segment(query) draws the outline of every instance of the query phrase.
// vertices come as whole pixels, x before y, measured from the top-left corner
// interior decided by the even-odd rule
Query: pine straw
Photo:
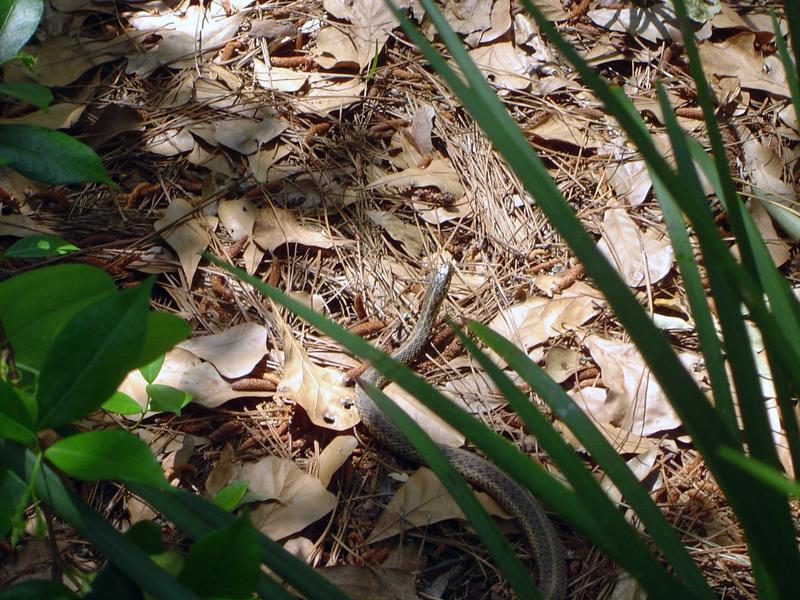
[[[265,259],[257,273],[284,289],[321,298],[328,315],[346,328],[382,321],[370,339],[388,348],[412,325],[427,272],[440,253],[450,253],[459,264],[446,311],[457,319],[487,322],[500,310],[536,293],[530,279],[544,267],[549,274],[575,274],[571,253],[438,78],[403,44],[393,43],[364,102],[341,115],[322,118],[294,113],[292,95],[274,94],[271,99],[280,116],[293,124],[285,135],[298,176],[312,172],[338,186],[318,186],[325,206],[306,215],[333,235],[356,243],[326,251],[292,245]],[[281,334],[276,317],[260,296],[203,264],[190,286],[169,252],[154,254],[161,246],[152,228],[171,198],[190,197],[199,207],[219,197],[237,197],[233,187],[203,197],[200,186],[208,173],[189,164],[184,156],[164,158],[143,152],[140,138],[103,153],[127,197],[93,185],[77,192],[64,191],[61,213],[42,207],[40,220],[85,249],[78,259],[105,267],[126,285],[141,279],[134,269],[144,264],[166,273],[159,278],[156,306],[189,320],[197,334],[218,332],[244,321],[264,322],[270,329],[268,360],[252,376],[268,387],[276,382],[282,370]],[[232,444],[238,460],[255,460],[269,454],[289,458],[312,471],[319,452],[335,433],[312,426],[301,409],[272,400],[233,401],[213,411],[189,405],[182,416],[158,415],[141,425],[158,439],[178,443],[190,434],[201,441],[187,463],[174,465],[172,473],[185,487],[202,494],[205,480],[225,444]],[[664,443],[657,471],[649,477],[658,501],[718,594],[727,598],[755,598],[751,569],[739,527],[699,456],[687,444]],[[366,190],[365,166],[387,155],[388,142],[376,133],[388,122],[411,120],[416,107],[426,102],[437,110],[433,144],[459,172],[472,216],[434,225],[419,218],[410,193],[391,195]],[[318,546],[317,565],[380,563],[399,540],[364,544],[382,508],[397,488],[386,472],[410,467],[366,441],[330,485],[339,498],[336,513],[302,532]],[[407,533],[422,595],[444,573],[450,573],[446,598],[511,597],[506,585],[462,522],[449,521]],[[603,210],[613,199],[602,170],[611,161],[586,150],[532,140],[589,231],[598,232]],[[107,68],[105,82],[95,90],[95,106],[121,98],[145,112],[144,140],[173,127],[214,120],[220,114],[210,106],[189,105],[178,110],[157,108],[169,85],[163,70],[144,81]],[[612,563],[560,522],[559,529],[570,554],[571,596],[578,599],[608,598],[620,574]],[[521,93],[505,98],[524,131],[549,114],[574,115],[580,108],[589,127],[606,140],[618,135],[583,94],[563,93],[547,98]],[[386,210],[417,227],[424,246],[423,257],[411,257],[368,218],[366,210]],[[635,73],[640,93],[652,94],[654,74],[670,74],[669,85],[678,96],[692,98],[683,68],[660,57],[653,69]],[[281,314],[316,362],[345,370],[330,359],[337,346],[289,315]],[[123,495],[111,484],[84,487],[95,506],[121,527],[126,519]],[[417,368],[433,383],[442,384],[455,376],[445,338]],[[527,450],[537,450],[513,414],[502,408],[480,417]],[[612,315],[605,312],[578,334],[561,336],[548,344],[582,348],[581,337],[590,333],[625,337]],[[661,298],[686,306],[679,280],[669,278],[646,290],[641,300],[651,306]],[[643,226],[659,226],[661,218],[653,201],[633,212]],[[218,230],[211,247],[217,254],[236,254],[235,245]],[[260,194],[259,205],[283,205],[279,185]],[[69,554],[74,563],[92,569],[80,542],[74,541]],[[249,53],[245,52],[229,66],[248,81]],[[732,118],[768,129],[762,113]],[[358,199],[349,205],[336,193],[343,188],[358,189]],[[678,348],[696,349],[696,339],[685,334],[675,338]],[[245,94],[263,101],[271,95],[249,84]],[[322,14],[319,4],[303,3],[305,15]],[[528,560],[529,550],[517,535],[514,548]],[[585,34],[575,27],[570,32],[578,45]],[[130,193],[144,183],[147,193]]]

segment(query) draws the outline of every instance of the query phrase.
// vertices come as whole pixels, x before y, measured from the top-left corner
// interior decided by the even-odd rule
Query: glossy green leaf
[[[28,507],[21,503],[27,492],[25,482],[20,479],[14,472],[9,469],[0,467],[0,539],[5,538],[15,526],[21,528],[24,524],[21,513]]]
[[[72,184],[88,182],[96,182],[114,185],[98,155],[89,146],[62,132],[35,125],[23,124],[0,124],[0,157],[10,160],[8,166],[30,178],[41,182],[55,184]]]
[[[165,384],[148,384],[146,388],[147,393],[150,399],[150,404],[149,409],[155,411],[163,411],[172,412],[177,415],[181,415],[181,411],[192,399],[192,395],[188,393]]]
[[[187,491],[170,487],[161,489],[139,484],[130,484],[131,490],[153,507],[160,514],[172,521],[192,538],[198,539],[208,534],[217,528],[228,527],[235,522],[235,517],[212,503]],[[278,543],[257,532],[261,561],[295,590],[309,600],[348,600],[349,597],[301,560],[289,553]],[[262,575],[259,580],[259,592],[263,598],[291,600],[295,598],[278,587],[272,579]]]
[[[55,427],[66,424],[100,407],[114,392],[127,373],[134,368],[145,338],[145,326],[149,305],[149,298],[152,278],[137,287],[125,290],[96,302],[75,315],[60,331],[43,364],[37,394],[40,411],[38,426],[43,427]]]
[[[743,473],[756,479],[768,485],[774,489],[786,495],[790,495],[796,497],[800,497],[800,482],[796,480],[791,480],[786,477],[784,473],[773,467],[756,459],[748,457],[737,451],[728,447],[721,447],[718,451],[720,457],[741,469]]]
[[[40,84],[31,82],[0,82],[0,93],[25,102],[30,104],[42,110],[46,111],[54,98],[50,89]]]
[[[140,373],[147,383],[152,384],[157,377],[163,365],[165,359],[165,355],[161,353],[156,359],[139,368]],[[148,333],[151,328],[148,326]],[[156,314],[155,312],[150,314]]]
[[[80,598],[62,584],[54,581],[44,580],[31,580],[17,584],[0,591],[0,600],[76,600]]]
[[[226,485],[217,493],[213,500],[215,504],[224,510],[230,512],[237,508],[241,503],[247,491],[249,482],[245,481],[237,481]]]
[[[54,256],[61,256],[69,253],[78,250],[79,248],[57,236],[50,234],[37,234],[22,238],[13,243],[2,255],[6,258],[38,258]]]
[[[0,284],[0,320],[11,343],[18,367],[32,369],[38,371],[55,337],[67,321],[84,308],[104,297],[108,297],[116,291],[113,280],[104,270],[86,265],[75,264],[53,266],[36,269],[13,277]]]
[[[105,480],[117,480],[134,481],[158,486],[167,485],[158,462],[147,445],[138,437],[122,429],[108,429],[81,433],[65,438],[51,445],[45,452],[45,458],[66,474],[80,479],[92,481]]]
[[[251,522],[248,514],[244,514],[228,527],[215,531],[200,539],[194,544],[187,555],[184,567],[178,580],[204,598],[220,597],[229,598],[250,598],[255,590],[260,570],[260,562],[257,532]]]
[[[172,314],[159,311],[151,311],[147,317],[147,329],[144,344],[139,357],[136,361],[136,366],[144,368],[151,365],[171,349],[179,342],[188,337],[192,329],[186,321]]]
[[[144,412],[141,406],[132,398],[128,395],[122,392],[116,391],[112,396],[101,405],[101,408],[110,412],[122,415],[129,415],[140,414]]]
[[[0,66],[12,58],[20,51],[36,31],[43,12],[43,4],[41,0],[0,0]]]
[[[23,480],[33,480],[33,492],[37,498],[51,507],[55,514],[74,528],[77,535],[86,540],[97,550],[120,568],[145,591],[160,600],[195,600],[198,596],[183,586],[156,565],[145,552],[110,525],[104,518],[88,505],[50,468],[45,464],[37,466],[36,455],[17,444],[0,441],[0,467],[10,468]]]

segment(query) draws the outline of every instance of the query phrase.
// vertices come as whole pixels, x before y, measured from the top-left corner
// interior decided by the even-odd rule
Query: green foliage
[[[239,506],[243,499],[247,491],[249,483],[248,481],[236,481],[225,486],[218,492],[214,498],[214,503],[222,509],[230,512]]]
[[[64,255],[79,249],[57,236],[50,234],[36,234],[38,235],[27,236],[16,241],[2,254],[2,258],[39,258]]]
[[[38,181],[55,184],[71,184],[89,181],[113,184],[97,154],[89,147],[64,133],[43,127],[25,124],[1,124],[0,129],[0,155],[10,167],[26,176]]]
[[[154,458],[148,446],[138,437],[122,429],[109,429],[81,433],[67,437],[53,444],[45,451],[44,456],[49,462],[68,475],[80,479],[92,481],[112,479],[134,481],[159,486],[167,485],[158,462]]]
[[[16,57],[19,52],[35,32],[43,13],[43,4],[41,0],[0,0],[0,65]]]
[[[256,587],[260,566],[258,542],[256,532],[249,520],[249,515],[245,513],[238,518],[229,526],[215,531],[199,539],[191,549],[186,558],[185,564],[178,579],[202,598],[250,598]]]
[[[14,82],[8,83],[2,82],[0,85],[0,93],[35,106],[38,108],[46,111],[54,98],[50,89],[37,83],[27,82]]]
[[[139,367],[148,381],[156,380],[165,352],[191,332],[187,324],[173,315],[149,312],[150,280],[135,288],[118,291],[105,271],[82,265],[60,265],[33,270],[0,283],[0,323],[7,336],[3,341],[17,371],[7,364],[0,385],[0,536],[10,535],[14,544],[25,524],[24,514],[28,506],[44,504],[110,560],[89,584],[85,598],[133,598],[192,599],[202,597],[247,598],[257,589],[264,597],[292,598],[280,584],[260,571],[262,561],[289,584],[313,600],[347,598],[303,563],[256,531],[246,515],[237,518],[208,501],[195,496],[187,503],[182,492],[170,488],[148,446],[133,434],[120,428],[79,432],[69,424],[102,406],[130,409],[131,414],[142,413],[135,401],[115,392],[125,374]],[[53,472],[55,466],[65,475],[87,480],[116,480],[124,483],[197,540],[186,556],[176,549],[164,550],[158,525],[140,524],[122,536]],[[187,394],[169,387],[150,383],[151,407],[179,411],[188,400]],[[4,590],[2,598],[59,597],[64,589],[27,583]],[[218,501],[230,511],[241,502],[246,488],[233,484],[221,494]],[[57,428],[64,436],[43,451],[36,434],[46,428]]]
[[[2,124],[0,128],[0,165],[7,166],[31,178],[45,183],[68,184],[87,182],[105,183],[115,187],[99,157],[90,147],[64,133],[43,127],[25,124]],[[19,52],[35,32],[43,13],[43,4],[41,0],[0,0],[0,65],[16,58],[31,67],[34,60],[32,56]],[[35,83],[26,82],[0,82],[0,93],[29,103],[45,111],[53,99],[50,89]]]

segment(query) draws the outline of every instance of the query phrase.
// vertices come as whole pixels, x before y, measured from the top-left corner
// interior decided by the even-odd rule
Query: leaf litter
[[[335,344],[266,304],[258,295],[202,262],[205,249],[221,253],[388,350],[407,334],[415,320],[427,273],[439,253],[451,253],[459,267],[445,310],[454,318],[488,322],[544,364],[637,470],[680,531],[720,596],[753,589],[746,567],[731,573],[727,557],[740,551],[741,537],[714,481],[681,434],[680,423],[598,294],[543,216],[445,87],[408,43],[382,1],[303,0],[262,5],[245,0],[111,5],[75,0],[51,0],[47,21],[26,50],[39,59],[30,73],[9,64],[6,81],[31,80],[55,86],[56,101],[48,114],[15,110],[4,114],[92,139],[121,189],[46,188],[2,170],[3,207],[0,229],[7,237],[53,231],[86,250],[87,260],[107,268],[122,284],[135,283],[146,273],[160,274],[156,305],[190,320],[196,336],[168,354],[157,380],[193,394],[180,416],[153,410],[129,424],[148,439],[174,484],[214,494],[235,478],[249,480],[257,523],[272,536],[295,539],[301,555],[338,581],[363,577],[363,594],[379,589],[369,582],[396,536],[374,541],[388,514],[417,514],[401,535],[433,563],[474,543],[453,523],[458,511],[399,504],[404,497],[442,496],[419,470],[398,487],[390,476],[407,467],[350,432],[358,419],[350,405],[357,369]],[[465,0],[441,6],[599,245],[662,325],[696,377],[705,383],[696,340],[649,177],[617,127],[517,5],[507,0]],[[752,198],[750,208],[776,262],[788,276],[797,274],[796,144],[800,134],[775,52],[766,4],[730,2],[698,18],[701,58],[727,117],[730,155]],[[655,77],[658,73],[684,127],[706,141],[668,2],[628,3],[541,1],[536,2],[593,64],[624,87],[656,136],[662,134],[663,116],[655,100]],[[418,370],[430,381],[529,452],[537,450],[483,373],[438,329]],[[565,532],[574,570],[584,577],[575,598],[600,598],[603,590],[630,585],[578,537]],[[495,575],[471,569],[448,578],[441,596],[459,598],[494,584]],[[145,409],[147,382],[135,371],[120,387]],[[376,581],[392,581],[413,597],[414,578],[386,571]],[[453,444],[463,442],[422,411],[416,418]],[[431,39],[435,35],[416,2],[406,2],[411,15]],[[127,499],[131,521],[153,516],[139,500]],[[776,439],[783,440],[779,421],[773,418]],[[730,227],[719,211],[721,231]]]

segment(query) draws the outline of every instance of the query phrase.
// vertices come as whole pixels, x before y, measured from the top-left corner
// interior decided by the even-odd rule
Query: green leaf
[[[147,330],[143,348],[136,362],[137,367],[150,364],[171,349],[180,341],[188,337],[191,332],[191,328],[183,319],[168,313],[158,311],[148,312],[147,323]]]
[[[21,520],[21,516],[20,512],[24,512],[26,506],[20,503],[27,493],[26,484],[12,470],[0,468],[0,539],[6,537],[15,525],[20,527],[25,524]]]
[[[1,124],[0,129],[0,156],[11,160],[9,167],[32,179],[46,183],[61,184],[71,184],[87,182],[97,182],[114,185],[97,154],[89,146],[62,132],[35,125],[23,124]]]
[[[146,501],[159,513],[193,538],[198,539],[208,534],[216,528],[227,527],[235,522],[235,517],[212,503],[190,492],[174,488],[159,489],[139,484],[130,484],[128,488]],[[278,543],[257,532],[261,561],[301,595],[309,600],[348,600],[348,596],[298,558],[289,553]],[[262,598],[293,600],[294,596],[290,596],[270,578],[262,575],[259,582],[259,593]]]
[[[213,500],[215,504],[224,510],[230,512],[239,506],[247,491],[249,483],[248,481],[238,481],[225,485],[217,494]]]
[[[122,415],[142,414],[144,411],[142,407],[132,398],[128,395],[122,392],[116,391],[112,396],[101,405],[101,408],[107,411]]]
[[[27,82],[0,82],[0,94],[4,94],[31,104],[40,109],[46,112],[53,99],[53,95],[49,88],[37,83]]]
[[[0,438],[5,438],[13,440],[27,446],[34,446],[37,441],[37,436],[31,429],[23,425],[5,413],[0,412]]]
[[[249,514],[244,514],[228,527],[209,534],[196,542],[187,555],[184,568],[177,580],[203,597],[250,598],[256,587],[260,570],[260,564],[257,532],[250,521]]]
[[[78,247],[68,242],[57,236],[49,234],[38,234],[22,238],[13,243],[2,255],[6,258],[37,258],[55,256],[61,256],[80,249]]]
[[[116,600],[142,600],[143,594],[139,587],[119,568],[111,562],[107,562],[92,580],[90,589],[84,600],[106,600],[112,598]],[[142,521],[133,525],[123,536],[152,557],[163,552],[163,544],[160,527],[151,521]],[[155,561],[163,568],[165,566]]]
[[[155,359],[142,367],[139,368],[139,372],[146,381],[151,384],[155,381],[163,365],[166,355],[162,354]],[[156,314],[155,312],[150,314]]]
[[[44,362],[37,391],[37,399],[40,409],[38,427],[58,427],[83,416],[96,409],[111,396],[127,373],[134,368],[145,337],[145,326],[152,279],[148,279],[144,284],[100,300],[82,310],[65,325],[56,338]]]
[[[152,521],[141,521],[134,524],[124,535],[149,555],[158,554],[164,551],[164,543],[162,538],[161,527]]]
[[[723,446],[718,449],[718,453],[720,457],[739,468],[748,475],[768,485],[775,490],[781,492],[782,494],[800,497],[800,482],[796,480],[791,480],[786,477],[784,473],[773,467],[763,462],[745,455],[740,451],[732,448]]]
[[[30,600],[35,598],[37,600],[76,600],[80,598],[62,584],[54,581],[44,580],[33,580],[17,584],[4,590],[0,591],[0,600]]]
[[[115,292],[114,280],[104,271],[95,267],[74,264],[45,267],[21,274],[0,283],[0,319],[13,349],[17,365],[38,371],[54,339],[66,322],[87,306]]]
[[[34,424],[36,417],[35,410],[35,406],[25,392],[12,386],[9,382],[0,380],[0,411],[28,429],[34,429]]]
[[[157,598],[176,600],[195,600],[197,596],[178,583],[154,563],[145,552],[116,530],[102,516],[89,506],[46,464],[38,464],[36,455],[17,444],[0,440],[0,467],[10,468],[24,481],[32,481],[35,496],[52,508],[56,515],[72,526],[80,537],[86,540],[121,569],[145,591]],[[147,489],[163,489],[151,487]]]
[[[146,388],[147,393],[150,398],[149,410],[160,411],[168,411],[180,415],[181,409],[187,405],[192,399],[192,395],[168,385],[162,384],[148,384]]]
[[[43,12],[43,4],[41,0],[1,0],[0,5],[0,64],[5,63],[16,55],[36,31]]]
[[[80,433],[58,441],[46,450],[44,456],[54,465],[68,475],[88,481],[107,480],[123,480],[140,482],[158,486],[167,485],[159,465],[149,448],[140,438],[122,429],[110,429]]]

